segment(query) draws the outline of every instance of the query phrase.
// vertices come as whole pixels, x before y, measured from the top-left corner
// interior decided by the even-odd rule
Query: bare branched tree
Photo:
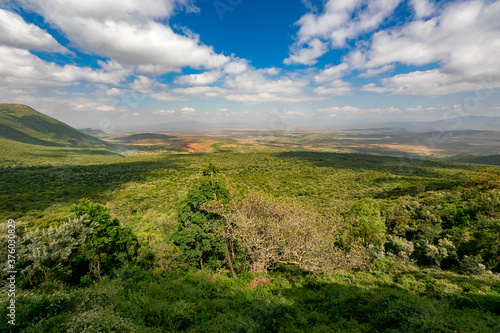
[[[279,264],[292,264],[315,273],[324,272],[331,272],[340,268],[344,269],[354,266],[358,266],[364,263],[364,250],[352,247],[348,253],[340,249],[336,244],[344,226],[341,218],[325,217],[307,209],[296,201],[286,203],[281,200],[259,193],[250,193],[247,198],[234,202],[227,208],[213,203],[209,209],[224,217],[226,221],[223,228],[218,232],[226,239],[239,244],[246,252],[252,271],[257,272],[264,272],[268,269]]]

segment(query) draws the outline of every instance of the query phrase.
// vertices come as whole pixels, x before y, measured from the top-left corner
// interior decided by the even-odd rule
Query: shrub
[[[439,240],[437,245],[429,244],[426,246],[425,251],[426,256],[435,264],[439,267],[441,263],[444,259],[455,258],[456,254],[456,249],[455,245],[451,241],[446,238],[439,239]]]
[[[85,244],[87,236],[92,232],[92,229],[85,225],[82,219],[75,219],[64,224],[57,228],[52,227],[45,230],[36,230],[25,234],[20,241],[19,254],[19,263],[23,277],[28,280],[30,285],[35,286],[43,282],[46,283],[56,280],[70,282],[73,275],[78,275],[78,257],[80,249]]]
[[[71,206],[71,211],[77,218],[81,218],[86,227],[90,227],[92,231],[86,235],[85,242],[78,251],[80,255],[79,260],[88,262],[90,274],[100,280],[103,275],[109,274],[112,270],[121,266],[129,262],[135,262],[137,255],[137,251],[139,247],[137,238],[133,232],[129,229],[121,226],[118,219],[111,219],[109,210],[102,205],[93,203],[86,199],[82,199],[79,204]]]
[[[389,258],[385,257],[383,258],[382,258],[374,260],[374,265],[378,271],[385,272],[383,273],[388,273],[392,271],[395,265],[395,261]]]
[[[477,254],[479,255],[475,255],[467,256],[466,254],[460,262],[459,269],[462,274],[483,274],[485,271],[485,265],[482,264],[482,259],[481,255]]]
[[[386,251],[393,254],[397,256],[398,259],[406,263],[410,262],[410,257],[414,251],[414,246],[413,242],[407,240],[401,237],[396,236],[392,235],[387,235],[387,241],[385,247]]]

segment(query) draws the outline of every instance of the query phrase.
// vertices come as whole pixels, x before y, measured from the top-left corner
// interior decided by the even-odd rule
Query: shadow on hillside
[[[39,116],[33,115],[27,115],[20,117],[12,117],[15,121],[40,133],[51,133],[55,135],[58,139],[64,140],[73,139],[78,141],[90,138],[83,133],[82,133],[63,123],[57,122],[52,122],[45,119]]]
[[[74,154],[75,158],[82,155],[87,156],[122,156],[115,152],[110,150],[100,149],[85,149],[87,148],[65,149],[64,148],[59,150],[42,151],[38,152],[34,151],[28,152],[23,153],[23,157],[36,158],[57,158],[66,157],[70,154]]]
[[[443,325],[458,331],[468,331],[472,329],[486,330],[498,328],[498,321],[489,319],[493,316],[500,314],[500,297],[489,295],[470,295],[466,297],[456,294],[445,292],[437,286],[437,290],[430,285],[428,291],[424,294],[414,293],[403,288],[389,285],[383,285],[365,288],[337,283],[318,283],[312,282],[298,289],[290,288],[282,293],[293,305],[287,306],[276,306],[272,312],[273,321],[266,317],[269,312],[265,311],[257,317],[260,323],[264,324],[266,332],[278,332],[294,327],[300,328],[302,323],[321,327],[328,326],[337,332],[411,332],[415,331],[424,332],[439,332]]]
[[[336,282],[324,282],[306,280],[295,286],[286,279],[266,277],[235,281],[226,277],[197,272],[177,279],[166,279],[161,282],[132,278],[110,281],[88,292],[98,296],[94,302],[92,297],[86,299],[85,310],[100,309],[102,303],[112,304],[122,318],[129,318],[147,332],[149,327],[168,332],[454,332],[493,332],[499,326],[500,297],[478,293],[465,295],[457,289],[453,292],[446,291],[441,284],[428,283],[428,290],[420,294],[395,285],[390,281],[371,284],[378,280],[370,280],[368,286],[347,284],[340,280]],[[18,306],[20,318],[36,318],[40,308],[46,313],[41,317],[65,320],[69,318],[60,312],[74,313],[82,302],[77,294],[72,294],[69,308],[62,310],[23,304],[30,300],[23,298]],[[20,325],[29,325],[29,321],[22,321]]]
[[[33,137],[22,132],[5,125],[0,124],[0,136],[4,137],[4,138],[23,143],[31,144],[36,145],[56,147],[62,147],[62,145],[57,143],[43,140]]]
[[[438,178],[442,175],[434,168],[464,170],[477,170],[479,166],[457,164],[418,159],[403,158],[383,156],[368,155],[341,153],[305,152],[285,152],[276,154],[277,158],[288,159],[295,159],[305,161],[310,163],[317,167],[326,167],[359,170],[368,170],[382,172],[400,176],[413,177]]]
[[[8,218],[18,218],[23,216],[26,212],[34,210],[41,210],[58,203],[67,204],[74,203],[82,198],[88,198],[92,200],[98,200],[102,198],[102,193],[108,190],[116,188],[125,183],[133,181],[140,182],[145,180],[148,172],[160,168],[171,168],[175,169],[179,167],[176,158],[171,157],[160,162],[123,162],[111,164],[91,165],[13,167],[0,168],[0,211],[5,214],[9,214]]]
[[[498,155],[478,156],[468,155],[462,156],[458,156],[447,159],[454,162],[465,163],[471,163],[489,165],[495,165],[500,166],[500,154],[496,154]]]
[[[375,171],[383,174],[374,180],[375,183],[380,184],[380,192],[372,194],[376,198],[380,198],[397,197],[409,195],[414,196],[429,191],[450,190],[459,186],[463,186],[465,179],[461,174],[454,174],[446,173],[445,170],[464,171],[468,171],[481,169],[481,166],[459,164],[457,163],[448,163],[436,161],[370,155],[335,153],[307,152],[286,152],[277,154],[278,158],[289,159],[295,159],[308,162],[317,167],[326,167],[364,171]],[[383,184],[391,183],[392,188],[384,188]]]

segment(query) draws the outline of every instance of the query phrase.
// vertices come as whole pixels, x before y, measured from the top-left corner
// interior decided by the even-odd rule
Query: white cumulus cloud
[[[318,58],[325,54],[329,49],[329,47],[338,48],[345,46],[346,41],[357,37],[363,33],[369,32],[377,29],[384,19],[391,15],[402,0],[328,0],[324,5],[324,9],[322,13],[317,14],[309,12],[300,18],[297,23],[300,27],[296,37],[296,41],[290,48],[290,56],[284,60],[285,65],[295,63],[307,65],[312,65],[316,63]]]
[[[153,111],[152,114],[157,115],[168,115],[176,113],[176,111],[174,110],[162,110],[164,109],[161,110]]]
[[[366,51],[358,50],[348,57],[353,66],[370,70],[387,67],[395,63],[418,66],[433,64],[437,67],[429,70],[417,70],[412,72],[399,74],[382,80],[385,89],[389,89],[398,94],[425,95],[440,95],[500,87],[500,20],[500,2],[471,1],[471,2],[448,3],[439,14],[427,20],[417,20],[400,27],[375,33],[370,46]],[[364,90],[371,89],[379,89],[372,86],[366,86]]]
[[[183,7],[193,10],[192,1],[163,1],[153,0],[137,1],[129,0],[125,1],[115,0],[67,1],[63,3],[58,0],[37,1],[31,0],[19,0],[25,7],[36,11],[61,30],[70,41],[83,52],[113,59],[123,64],[136,67],[138,72],[150,74],[161,74],[166,72],[177,71],[184,67],[201,68],[220,68],[230,60],[226,56],[215,53],[212,47],[202,44],[196,35],[190,34],[181,34],[174,32],[170,26],[154,20],[171,16],[176,8]]]
[[[214,83],[215,82],[220,78],[221,74],[219,71],[209,71],[211,72],[207,72],[199,74],[193,74],[177,77],[174,81],[174,83],[184,85],[195,85],[197,86],[202,85],[202,86]]]
[[[20,15],[0,8],[0,45],[9,46],[22,49],[31,50],[52,52],[69,53],[69,51],[55,40],[53,36],[46,31],[33,24],[26,23]]]
[[[0,85],[4,85],[11,88],[15,87],[37,89],[48,89],[67,86],[80,82],[118,84],[126,78],[130,73],[128,70],[112,62],[108,63],[100,62],[101,66],[108,68],[95,69],[87,67],[80,67],[72,65],[67,65],[61,66],[41,59],[26,50],[5,46],[0,46],[0,79]]]

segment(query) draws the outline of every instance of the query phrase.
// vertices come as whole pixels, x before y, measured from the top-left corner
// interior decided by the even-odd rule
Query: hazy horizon
[[[111,133],[133,133],[181,131],[192,132],[207,132],[220,130],[225,131],[236,131],[241,130],[278,132],[291,131],[312,131],[377,129],[386,130],[404,130],[412,129],[418,131],[441,131],[476,130],[487,131],[500,129],[500,116],[494,117],[476,117],[476,121],[469,121],[473,116],[456,117],[429,121],[388,119],[332,119],[326,122],[316,119],[307,120],[287,117],[280,113],[274,113],[262,119],[244,121],[228,121],[213,119],[189,119],[168,121],[156,124],[134,125],[109,128],[85,127],[91,129]],[[499,121],[492,123],[488,121],[492,118]],[[82,127],[77,129],[86,129]]]

